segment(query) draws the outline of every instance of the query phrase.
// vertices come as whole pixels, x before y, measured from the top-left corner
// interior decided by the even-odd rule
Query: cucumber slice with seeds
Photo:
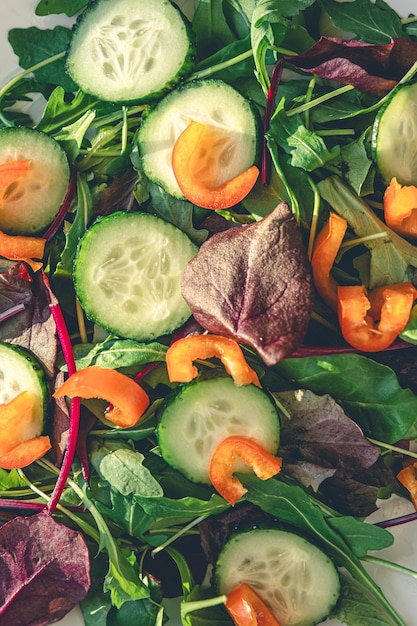
[[[196,254],[198,249],[181,230],[157,217],[143,213],[117,212],[108,216],[97,219],[80,241],[74,267],[74,284],[79,301],[88,317],[111,333],[121,337],[145,341],[172,332],[190,317],[191,312],[181,295],[181,279],[186,264]]]
[[[0,404],[5,404],[11,401],[23,391],[28,391],[35,401],[35,406],[32,420],[27,426],[26,439],[37,437],[44,432],[47,419],[50,397],[46,373],[36,358],[24,348],[16,345],[0,342]]]
[[[417,153],[416,148],[417,126],[417,83],[409,85],[401,85],[394,90],[387,101],[377,114],[372,132],[372,150],[379,172],[387,185],[394,176],[401,185],[417,185]]]
[[[174,197],[183,198],[172,168],[172,152],[176,141],[183,130],[193,121],[216,127],[226,131],[223,143],[218,148],[216,155],[220,163],[223,180],[219,180],[219,184],[229,180],[252,166],[256,160],[258,149],[258,121],[255,111],[250,102],[232,87],[220,80],[195,81],[175,90],[166,96],[146,115],[138,134],[138,147],[144,172],[149,179],[163,188]]]
[[[138,102],[159,96],[172,87],[186,74],[192,69],[194,62],[194,38],[188,21],[178,8],[168,0],[101,0],[93,3],[83,12],[74,29],[66,62],[67,70],[70,75],[83,91],[96,96],[103,100],[115,102]]]
[[[157,430],[160,453],[166,462],[196,483],[210,484],[209,468],[212,455],[216,446],[228,436],[237,435],[249,437],[255,440],[272,454],[277,452],[279,441],[279,423],[276,405],[266,392],[254,385],[237,386],[231,377],[220,377],[195,382],[182,386],[168,401],[162,412]],[[236,471],[252,471],[245,465],[239,462],[236,466]]]
[[[64,200],[68,187],[70,170],[66,154],[57,142],[53,138],[42,132],[29,128],[19,127],[0,130],[0,164],[15,161],[26,160],[31,161],[29,171],[2,191],[0,202],[0,229],[8,234],[27,235],[39,234],[51,223],[57,214]]]
[[[340,580],[336,567],[326,554],[302,537],[291,532],[274,528],[268,529],[256,528],[233,536],[222,548],[215,567],[215,581],[220,594],[226,594],[244,581],[255,590],[275,615],[281,626],[313,626],[325,620],[335,606],[340,594]]]

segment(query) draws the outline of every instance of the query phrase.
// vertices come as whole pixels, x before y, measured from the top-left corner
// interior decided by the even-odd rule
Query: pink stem
[[[66,195],[63,203],[57,215],[43,236],[47,241],[49,243],[55,235],[62,223],[65,217],[69,210],[76,185],[77,173],[75,169],[73,169],[70,178]]]

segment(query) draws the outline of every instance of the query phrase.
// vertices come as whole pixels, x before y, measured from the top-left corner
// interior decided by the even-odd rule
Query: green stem
[[[361,560],[366,562],[375,564],[380,565],[409,576],[417,580],[417,571],[401,565],[392,562],[382,558],[369,555],[365,555]]]
[[[233,66],[234,65],[251,57],[252,57],[252,49],[238,55],[232,59],[223,62],[199,71],[194,72],[191,76],[187,78],[187,82],[194,80],[198,80],[212,75],[213,74]]]
[[[304,112],[329,100],[339,96],[354,89],[354,86],[350,85],[346,85],[336,89],[320,96],[288,111],[287,114],[290,117]]]
[[[397,452],[409,457],[417,459],[417,453],[412,451],[379,441],[368,437],[368,441],[379,447],[389,450],[393,452]]]
[[[202,521],[207,518],[207,515],[205,514],[194,519],[188,524],[183,527],[169,538],[163,543],[154,549],[152,551],[152,557],[163,550],[177,539],[187,533],[187,531],[191,529]]]
[[[227,599],[226,594],[221,596],[216,596],[216,597],[204,600],[193,601],[189,602],[183,601],[180,608],[181,619],[183,619],[187,614],[195,611],[220,605],[225,603]]]

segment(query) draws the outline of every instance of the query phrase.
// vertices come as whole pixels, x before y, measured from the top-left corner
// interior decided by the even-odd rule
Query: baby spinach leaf
[[[165,361],[167,347],[159,342],[141,343],[134,340],[125,339],[121,339],[109,336],[104,341],[92,344],[79,344],[74,347],[74,353],[78,370],[91,365],[99,365],[103,367],[110,367],[114,369],[130,367],[142,365],[156,361]],[[61,370],[66,371],[67,367],[63,365]]]
[[[389,368],[361,355],[351,354],[339,354],[317,357],[287,359],[276,365],[278,372],[296,382],[297,385],[311,390],[318,394],[329,393],[345,410],[348,415],[357,422],[368,437],[389,443],[393,443],[401,439],[415,422],[417,413],[417,397],[409,390],[401,387],[394,372]],[[372,386],[368,383],[372,379]]]
[[[182,292],[196,319],[207,331],[233,338],[256,349],[267,365],[275,363],[293,351],[301,342],[305,334],[313,303],[311,271],[299,229],[288,205],[282,202],[272,213],[255,223],[229,229],[212,236],[203,244],[195,257],[190,261],[183,274]]]
[[[60,619],[85,597],[90,584],[89,563],[89,553],[84,539],[81,534],[54,520],[47,511],[28,517],[17,517],[0,528],[0,618],[3,623],[25,625],[51,623]]]
[[[57,26],[52,29],[40,29],[36,27],[30,27],[22,29],[16,28],[9,31],[8,39],[15,53],[19,58],[19,63],[22,68],[27,69],[57,54],[65,52],[69,44],[71,37],[71,30],[61,26]],[[66,72],[63,59],[59,59],[35,71],[35,76],[38,82],[48,85],[60,85],[65,91],[70,92],[76,91],[76,85]]]
[[[334,26],[347,32],[356,34],[359,39],[371,43],[386,43],[395,37],[404,37],[401,20],[398,14],[387,3],[382,0],[378,0],[376,5],[368,0],[356,0],[346,3],[340,3],[333,0],[320,0],[320,3],[333,22]]]
[[[203,0],[198,2],[196,10],[192,20],[193,30],[196,34],[197,40],[197,60],[206,58],[225,46],[233,42],[235,38],[226,21],[223,11],[223,0]]]

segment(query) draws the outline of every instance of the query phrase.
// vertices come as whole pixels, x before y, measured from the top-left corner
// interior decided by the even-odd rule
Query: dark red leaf
[[[59,620],[84,598],[90,585],[89,562],[89,555],[87,547],[81,534],[56,521],[44,511],[29,517],[17,517],[0,527],[0,626],[42,626]]]
[[[301,344],[306,332],[313,305],[313,292],[310,266],[297,224],[288,205],[282,202],[271,214],[257,222],[215,234],[202,245],[198,253],[186,267],[182,282],[182,292],[198,323],[209,332],[231,337],[256,349],[266,364],[272,365],[288,355]]]
[[[363,42],[335,38],[321,37],[319,41],[307,51],[295,57],[286,57],[285,61],[295,67],[323,78],[333,80],[345,85],[350,84],[360,91],[381,97],[390,91],[398,81],[411,67],[417,59],[417,42],[405,39],[395,38],[388,44],[370,44]]]

